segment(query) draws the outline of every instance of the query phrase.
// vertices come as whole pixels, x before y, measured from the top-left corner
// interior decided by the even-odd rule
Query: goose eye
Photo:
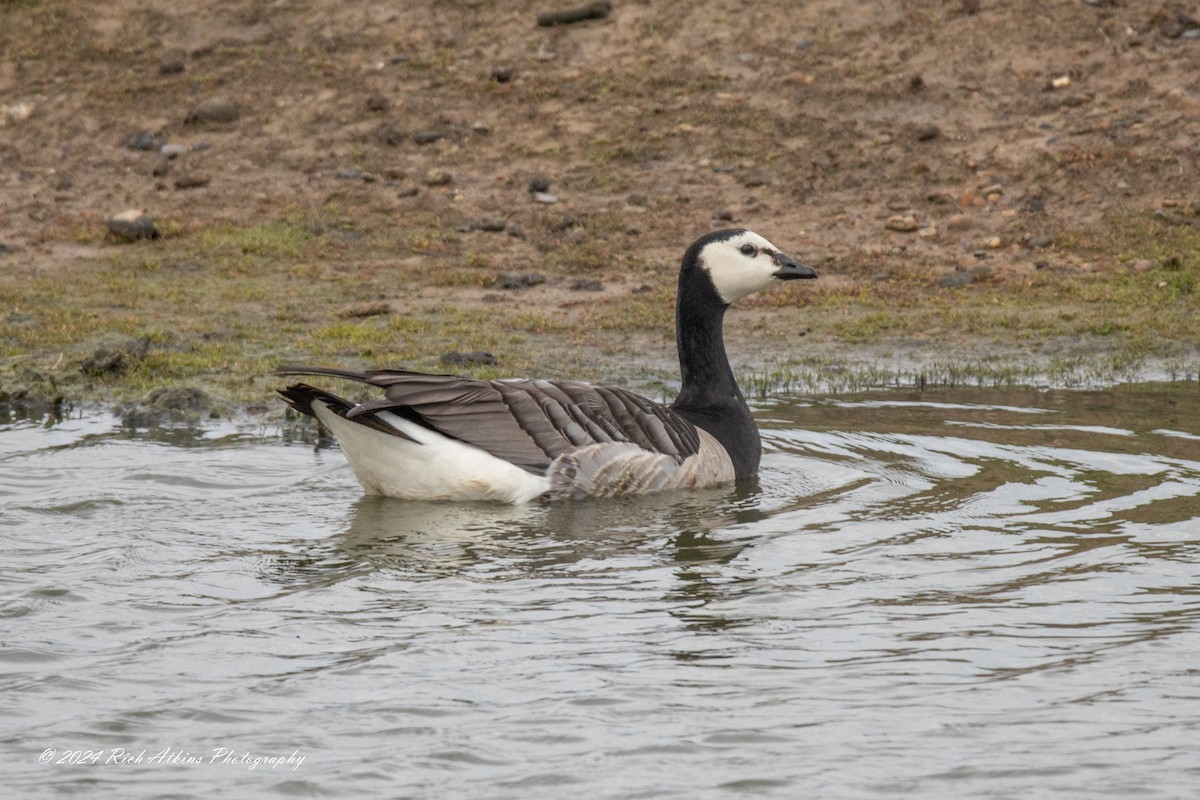
[[[740,252],[745,255],[750,257],[754,257],[758,253],[757,249],[754,245],[750,244],[745,244],[740,247]]]

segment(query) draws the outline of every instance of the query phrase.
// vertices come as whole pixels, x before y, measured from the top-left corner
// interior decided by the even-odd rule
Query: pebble
[[[969,272],[954,272],[942,277],[937,283],[940,288],[962,288],[972,283],[975,277]]]
[[[163,144],[163,140],[160,134],[146,130],[143,130],[129,137],[126,142],[126,146],[131,149],[141,151],[158,151]]]
[[[159,66],[159,73],[163,75],[171,75],[185,72],[186,64],[182,58],[173,58],[162,61]]]
[[[419,145],[424,145],[431,144],[443,138],[443,134],[439,131],[427,130],[413,133],[411,138],[413,142]]]
[[[535,176],[530,180],[529,187],[529,192],[547,192],[550,187],[550,183],[549,179],[543,176]]]
[[[734,214],[732,210],[727,208],[722,208],[717,210],[714,215],[717,220],[724,221],[732,221],[734,218]]]
[[[956,214],[949,217],[946,221],[945,226],[948,231],[960,232],[972,230],[976,227],[975,221],[969,216],[965,214]]]
[[[184,120],[185,124],[228,124],[237,121],[240,117],[240,108],[236,103],[224,98],[210,98],[198,104],[187,116]]]
[[[494,354],[484,351],[472,351],[468,352],[452,351],[441,354],[440,360],[442,364],[465,365],[494,365],[498,363],[498,359]]]
[[[900,232],[913,232],[919,230],[919,224],[915,217],[911,215],[893,215],[885,222],[885,227],[889,230]]]
[[[917,128],[914,134],[917,141],[930,141],[938,138],[942,135],[940,129],[935,125],[926,125]]]
[[[537,16],[537,24],[541,27],[550,27],[565,24],[570,24],[587,20],[606,18],[611,12],[611,0],[592,0],[575,8],[543,12]]]
[[[390,109],[391,105],[387,97],[381,94],[371,94],[366,101],[366,108],[371,111],[378,112],[384,112]]]
[[[141,239],[157,239],[160,235],[151,217],[137,209],[125,211],[111,217],[107,222],[107,229],[116,237],[129,241],[133,241]]]
[[[931,224],[930,226],[925,227],[918,230],[918,236],[924,238],[931,238],[937,236],[938,232],[937,228]]]
[[[558,198],[554,195],[546,192],[533,192],[533,198],[535,202],[546,204],[554,204],[558,202]]]
[[[985,241],[984,246],[989,249],[998,249],[1002,247],[1003,243],[1001,237],[995,236],[997,237],[991,237]]]
[[[181,175],[174,180],[175,188],[183,190],[195,188],[201,188],[207,186],[211,181],[211,177],[205,174],[197,173]]]
[[[187,146],[176,144],[163,144],[159,150],[162,155],[168,158],[175,158],[188,152],[193,148]],[[201,149],[207,149],[206,147]]]
[[[524,273],[509,271],[501,273],[495,284],[499,288],[511,290],[517,290],[545,283],[546,277],[538,273]]]
[[[1037,235],[1030,238],[1026,243],[1029,248],[1038,249],[1049,247],[1053,241],[1052,237],[1045,235]]]
[[[495,67],[491,70],[490,79],[498,83],[504,84],[510,82],[514,76],[515,72],[513,66],[504,65]]]
[[[1140,259],[1133,264],[1133,269],[1138,273],[1152,271],[1157,265],[1152,259]]]
[[[590,291],[594,292],[603,291],[604,287],[603,282],[598,279],[589,279],[581,278],[573,281],[568,288],[572,291]]]
[[[487,216],[469,220],[457,229],[461,232],[481,231],[486,232],[503,232],[506,228],[506,222],[502,219]]]
[[[453,183],[453,177],[450,172],[434,169],[430,169],[425,174],[423,181],[426,186],[445,186]]]
[[[27,102],[19,102],[11,105],[7,104],[0,105],[0,129],[7,124],[14,124],[22,122],[28,119],[32,115],[34,108],[34,104]]]

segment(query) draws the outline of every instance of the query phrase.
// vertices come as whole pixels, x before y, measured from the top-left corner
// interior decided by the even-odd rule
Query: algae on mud
[[[203,0],[187,5],[117,0],[89,10],[62,0],[6,6],[0,48],[0,102],[30,112],[4,117],[0,160],[0,392],[32,407],[56,400],[129,403],[167,386],[196,385],[231,407],[268,402],[276,364],[295,361],[437,369],[444,351],[493,351],[500,363],[468,368],[483,376],[539,374],[668,387],[673,378],[672,289],[681,247],[712,225],[756,228],[821,270],[815,285],[763,295],[731,312],[727,327],[733,361],[760,382],[828,386],[896,383],[1116,380],[1196,375],[1200,346],[1196,295],[1200,230],[1195,180],[1200,47],[1164,30],[1157,12],[1137,4],[1055,7],[1024,0],[968,14],[945,4],[760,3],[736,13],[720,3],[617,4],[606,19],[541,30],[532,9],[483,0],[462,5],[410,4],[395,11],[357,0],[333,8]],[[148,211],[163,235],[155,242],[120,243],[104,234],[107,216],[131,206]],[[145,355],[116,370],[79,370],[99,349],[146,341]],[[218,95],[238,104],[238,118],[207,126],[185,122],[197,105]],[[515,293],[488,285],[505,271],[541,272],[548,283]],[[140,132],[173,146],[174,158],[126,146]],[[529,195],[532,178],[548,183],[559,202],[546,206]],[[357,318],[346,311],[363,304],[385,305],[391,313]],[[181,189],[175,176],[203,172],[208,185]],[[888,230],[893,214],[916,219],[915,232]],[[572,293],[579,278],[602,280],[603,292]],[[1052,83],[1067,68],[1071,85]]]

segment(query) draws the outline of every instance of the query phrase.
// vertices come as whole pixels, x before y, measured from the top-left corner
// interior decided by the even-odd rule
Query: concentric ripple
[[[281,796],[510,798],[961,797],[1192,798],[1200,771],[1200,397],[1195,389],[1153,388],[1138,391],[885,394],[769,403],[758,410],[767,450],[757,485],[622,500],[519,507],[409,503],[362,496],[339,452],[229,428],[191,435],[131,435],[102,418],[0,428],[0,765],[5,787],[19,797]],[[99,752],[98,764],[56,763],[82,752]],[[142,763],[115,763],[118,747]],[[252,760],[217,757],[225,749]]]

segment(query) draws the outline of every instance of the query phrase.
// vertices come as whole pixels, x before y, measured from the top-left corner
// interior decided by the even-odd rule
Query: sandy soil
[[[1195,230],[1200,202],[1200,5],[1191,2],[1043,0],[999,2],[614,2],[608,18],[549,28],[537,25],[538,13],[571,3],[471,1],[450,3],[211,0],[102,3],[8,0],[0,5],[0,261],[9,363],[82,359],[99,331],[82,329],[37,351],[39,312],[21,292],[26,282],[62,272],[66,291],[87,291],[86,274],[136,248],[200,265],[180,281],[204,281],[206,235],[305,214],[343,236],[305,259],[371,277],[367,297],[337,296],[316,317],[333,318],[352,299],[383,301],[393,315],[446,304],[487,310],[504,271],[539,271],[548,282],[503,298],[581,326],[596,318],[584,313],[644,287],[669,302],[671,275],[685,244],[712,226],[749,226],[822,271],[820,307],[843,313],[870,292],[876,314],[892,291],[911,307],[944,293],[1005,292],[1051,271],[1077,276],[1160,270],[1158,255],[1107,235],[1130,218]],[[1038,347],[989,331],[903,329],[903,341],[830,329],[795,316],[809,301],[795,293],[748,307],[732,334],[752,361],[767,363],[795,352],[794,334],[810,331],[804,350],[830,358],[902,358],[917,364],[962,353],[1022,358]],[[623,335],[576,339],[574,344],[670,361],[671,333],[646,325]],[[127,244],[104,233],[107,218],[126,209],[144,209],[164,233],[159,242]],[[265,360],[305,356],[303,331],[292,331]],[[1113,336],[1071,336],[1071,347],[1098,352],[1121,346]],[[1180,330],[1176,357],[1195,356],[1195,331]],[[529,188],[540,177],[557,202],[539,203]],[[571,290],[578,277],[602,280],[600,293]],[[106,294],[93,327],[104,328],[115,304]],[[1189,282],[1169,302],[1196,309]],[[552,355],[513,361],[517,367],[556,362]],[[280,300],[268,293],[257,300],[266,316]],[[185,151],[167,159],[161,145]]]

